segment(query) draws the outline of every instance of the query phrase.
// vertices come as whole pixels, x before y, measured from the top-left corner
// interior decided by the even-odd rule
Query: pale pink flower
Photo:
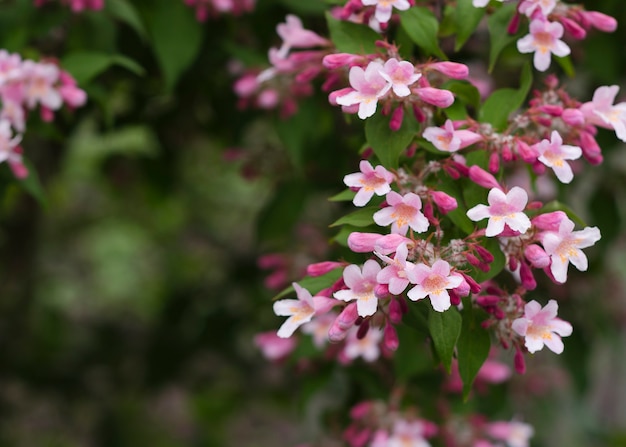
[[[263,353],[264,357],[270,360],[279,360],[288,356],[297,346],[297,340],[294,338],[282,338],[277,335],[275,331],[271,331],[267,332],[259,333],[254,336],[254,343],[261,351]]]
[[[529,440],[534,434],[534,430],[532,426],[521,422],[513,421],[498,421],[488,424],[486,430],[490,436],[498,440],[505,441],[508,447],[529,447]]]
[[[542,349],[545,344],[554,353],[559,354],[563,352],[564,347],[561,337],[569,336],[572,332],[572,328],[571,324],[556,317],[558,309],[558,303],[554,300],[550,300],[546,306],[542,308],[538,302],[533,300],[529,302],[525,305],[523,316],[514,320],[512,324],[513,330],[521,336],[525,337],[525,346],[531,354]]]
[[[353,264],[348,266],[344,269],[343,276],[344,282],[348,288],[343,290],[336,291],[333,296],[337,299],[348,302],[356,299],[357,305],[358,316],[365,317],[373,315],[377,309],[378,299],[375,294],[375,289],[378,284],[376,277],[381,269],[380,265],[373,260],[366,261],[361,271],[358,265]]]
[[[558,179],[563,183],[570,183],[573,178],[573,172],[566,160],[576,160],[582,156],[582,150],[579,146],[563,145],[562,137],[555,129],[551,135],[551,140],[545,139],[531,146],[539,155],[538,160],[548,167],[552,168]]]
[[[523,234],[530,228],[531,224],[529,219],[523,211],[528,201],[528,196],[525,190],[519,187],[513,187],[506,195],[502,190],[495,188],[491,189],[488,195],[488,205],[479,204],[467,211],[467,216],[474,221],[479,221],[485,218],[489,218],[485,234],[488,237],[496,236],[503,232],[506,224],[513,230]]]
[[[451,120],[447,119],[443,127],[429,127],[424,130],[423,137],[434,145],[438,149],[445,152],[455,152],[482,140],[482,136],[468,130],[455,130],[454,125]]]
[[[48,63],[39,63],[28,60],[23,62],[24,82],[23,86],[24,90],[24,99],[27,107],[31,109],[35,108],[38,103],[51,110],[56,110],[61,107],[63,101],[61,95],[55,85],[59,81],[60,73],[58,66]]]
[[[536,10],[540,10],[542,15],[546,17],[550,14],[555,7],[557,2],[556,0],[523,0],[520,4],[518,8],[519,12],[526,15],[526,16],[531,17]]]
[[[4,119],[0,121],[0,163],[5,161],[13,166],[23,166],[22,159],[21,150],[18,146],[23,136],[19,135],[13,136],[11,128],[11,123]]]
[[[283,40],[279,53],[283,57],[285,57],[291,48],[308,48],[318,46],[324,46],[329,44],[328,40],[320,36],[314,32],[303,28],[302,22],[299,17],[292,14],[286,15],[286,22],[277,25],[277,32]]]
[[[407,271],[413,268],[414,264],[407,261],[408,248],[406,243],[402,243],[398,247],[393,259],[385,255],[375,252],[376,255],[382,260],[388,264],[377,275],[377,282],[381,284],[388,284],[389,292],[394,295],[400,295],[405,289],[408,286],[409,282]]]
[[[483,7],[487,6],[490,0],[472,0],[472,3],[474,7]],[[497,0],[501,2],[505,0]]]
[[[534,58],[533,60],[535,68],[540,71],[546,71],[550,65],[551,61],[551,54],[561,57],[566,56],[570,54],[570,48],[561,40],[564,30],[563,26],[557,22],[550,22],[544,19],[533,19],[530,24],[529,34],[518,40],[517,45],[518,50],[522,53],[534,53]]]
[[[626,103],[622,102],[618,104],[612,105],[619,90],[617,85],[611,86],[601,86],[595,90],[592,101],[583,104],[580,109],[589,123],[614,130],[619,139],[626,142]]]
[[[392,13],[392,8],[396,8],[398,10],[405,10],[409,9],[411,5],[408,0],[361,0],[362,4],[366,6],[376,6],[375,15],[376,20],[380,23],[384,23],[388,22],[391,17]]]
[[[359,118],[364,119],[373,115],[376,111],[378,99],[385,95],[392,86],[381,74],[383,66],[380,62],[374,61],[369,63],[365,70],[358,66],[351,67],[349,74],[349,81],[353,90],[346,94],[336,98],[337,105],[348,106],[358,105],[358,114]]]
[[[296,292],[298,299],[287,299],[274,302],[273,309],[275,314],[279,316],[287,316],[289,317],[278,330],[277,335],[282,338],[289,338],[298,327],[310,321],[316,312],[323,313],[327,312],[334,304],[332,299],[321,296],[312,297],[311,293],[296,283],[292,284]]]
[[[302,326],[302,332],[311,335],[313,339],[313,344],[318,348],[322,348],[328,341],[328,334],[330,329],[338,315],[338,313],[330,312],[322,315],[316,316],[309,322]]]
[[[400,97],[404,97],[409,96],[411,92],[409,86],[419,80],[422,75],[419,73],[415,73],[415,69],[414,65],[407,61],[399,61],[395,58],[391,58],[385,62],[383,69],[380,73],[382,77],[386,79],[391,84],[393,92]]]
[[[395,252],[401,243],[413,244],[412,240],[404,236],[397,234],[391,234],[383,235],[376,233],[372,233],[352,232],[348,237],[347,242],[348,246],[353,252],[360,253],[367,253],[375,251],[382,254],[389,254]]]
[[[429,296],[433,309],[439,312],[447,310],[451,305],[448,289],[453,289],[461,285],[462,277],[450,273],[450,267],[449,263],[443,260],[438,260],[430,267],[421,263],[416,265],[412,269],[407,271],[408,276],[411,283],[416,284],[407,294],[408,298],[414,301],[422,299]]]
[[[581,249],[589,247],[595,244],[601,237],[598,227],[588,227],[579,231],[574,231],[575,223],[568,219],[563,219],[560,223],[558,232],[545,232],[540,235],[545,251],[551,258],[550,270],[556,281],[562,283],[566,282],[568,266],[570,262],[580,271],[586,271],[588,267],[588,261]]]
[[[370,327],[365,336],[361,339],[357,338],[358,328],[354,326],[350,331],[346,339],[346,343],[344,348],[343,353],[348,360],[353,360],[361,356],[366,362],[372,362],[378,359],[380,355],[380,343],[382,340],[384,335],[382,330],[376,327]]]
[[[386,196],[386,201],[388,206],[376,212],[373,216],[374,221],[381,226],[386,226],[391,224],[391,232],[405,236],[409,228],[419,233],[425,232],[428,228],[429,224],[427,219],[421,211],[422,205],[420,197],[413,193],[408,193],[403,196],[394,191],[390,191]]]
[[[386,194],[391,191],[390,185],[394,180],[394,175],[379,164],[375,169],[368,160],[362,160],[359,165],[360,172],[346,175],[343,180],[348,187],[355,188],[359,188],[353,200],[354,205],[360,207],[366,205],[375,194],[381,196]]]
[[[394,424],[393,429],[386,445],[388,447],[430,447],[430,445],[424,437],[424,424],[421,422],[416,420],[410,422],[403,419],[397,419]]]

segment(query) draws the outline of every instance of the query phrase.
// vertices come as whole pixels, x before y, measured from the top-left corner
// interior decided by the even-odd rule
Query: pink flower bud
[[[400,106],[399,106],[393,111],[389,124],[389,126],[392,131],[397,131],[401,128],[403,120],[404,114],[404,107]]]
[[[519,27],[520,19],[520,15],[518,11],[516,11],[515,15],[514,15],[509,23],[507,28],[507,32],[509,35],[513,35],[517,33]]]
[[[470,286],[466,280],[464,276],[457,272],[452,272],[451,276],[461,277],[462,281],[458,287],[454,289],[453,289],[455,293],[461,297],[463,297],[468,296],[471,290],[470,291]]]
[[[544,268],[550,265],[550,258],[547,254],[540,246],[535,244],[532,244],[525,248],[524,254],[526,259],[530,262],[533,267],[538,268]]]
[[[374,247],[375,251],[381,254],[388,254],[392,253],[396,251],[398,246],[403,243],[407,243],[410,248],[414,246],[414,242],[410,239],[404,236],[397,234],[394,233],[381,236],[375,241],[375,245]]]
[[[450,91],[446,90],[439,89],[431,87],[418,88],[413,92],[423,101],[434,106],[442,108],[446,108],[454,103],[454,95]]]
[[[359,403],[352,407],[350,411],[350,418],[354,420],[363,419],[372,411],[373,407],[372,403],[369,401],[364,401]]]
[[[544,104],[539,107],[539,110],[544,113],[557,117],[562,115],[561,114],[563,113],[563,109],[561,106],[557,105],[548,104]]]
[[[235,83],[233,88],[238,97],[246,98],[252,96],[255,92],[259,86],[259,82],[257,80],[257,75],[247,74],[238,79]]]
[[[322,65],[326,68],[330,70],[340,68],[344,66],[348,66],[357,65],[365,59],[361,56],[347,53],[338,53],[334,54],[330,54],[325,56],[322,61]]]
[[[464,273],[460,272],[461,276],[462,275],[469,286],[471,292],[474,293],[479,293],[481,290],[481,286],[472,278],[468,275]]]
[[[392,298],[389,305],[388,311],[388,315],[391,322],[395,324],[399,324],[402,320],[403,313],[401,303],[400,305],[399,299]]]
[[[12,171],[14,176],[18,179],[25,179],[29,174],[27,167],[23,164],[21,160],[17,160],[9,159],[8,161],[10,168]]]
[[[412,109],[413,107],[413,112],[417,122],[421,123],[425,122],[426,118],[426,117],[420,106],[414,103]]]
[[[392,351],[396,351],[399,345],[399,339],[395,327],[391,324],[386,324],[384,331],[384,336],[383,341],[384,345],[388,350]]]
[[[580,142],[580,146],[583,152],[584,157],[592,164],[596,165],[601,163],[603,160],[601,150],[594,137],[591,133],[587,132],[581,132],[579,138]]]
[[[607,32],[614,32],[617,27],[617,20],[614,18],[605,14],[595,11],[581,11],[580,13],[589,24],[594,27],[602,31]]]
[[[279,101],[279,94],[276,90],[272,89],[268,89],[263,91],[258,95],[257,102],[258,107],[265,109],[270,109],[275,108]]]
[[[563,112],[561,115],[561,119],[567,124],[571,126],[582,126],[585,120],[584,115],[579,109],[569,108],[563,110]]]
[[[554,211],[556,212],[545,213],[537,216],[531,219],[531,223],[537,228],[544,231],[549,231],[558,232],[560,224],[563,219],[567,219],[566,213],[562,211]]]
[[[474,165],[469,168],[469,178],[475,183],[485,188],[496,188],[501,189],[501,187],[493,175],[484,170],[478,166]]]
[[[476,296],[475,300],[477,304],[484,307],[493,306],[497,305],[500,301],[501,297],[494,295],[484,295],[480,296]]]
[[[441,191],[431,191],[431,196],[433,200],[441,212],[445,214],[457,208],[458,204],[455,198]]]
[[[448,291],[450,298],[450,302],[452,306],[457,306],[461,304],[461,298],[457,292],[453,289],[452,289]]]
[[[484,262],[489,263],[493,262],[494,258],[494,257],[490,251],[480,245],[474,245],[473,248]]]
[[[377,284],[374,289],[374,293],[377,299],[383,299],[389,297],[390,293],[389,291],[388,284]]]
[[[347,242],[348,246],[353,252],[358,253],[368,253],[373,252],[376,248],[376,241],[382,238],[382,235],[377,233],[370,233],[352,232],[348,237]]]
[[[516,372],[520,374],[524,374],[526,370],[524,355],[523,354],[519,348],[517,348],[514,357],[514,365]]]
[[[331,92],[328,97],[330,105],[337,106],[338,104],[335,100],[339,97],[344,96],[353,91],[355,90],[353,88],[348,87],[342,89]]]
[[[565,30],[575,39],[581,40],[586,37],[586,32],[584,28],[574,21],[566,17],[561,16],[559,19]]]
[[[275,331],[271,331],[267,332],[259,333],[254,336],[254,343],[261,351],[266,359],[277,361],[286,357],[294,350],[297,345],[297,339],[294,337],[282,338],[277,335]]]
[[[532,163],[537,160],[538,156],[536,152],[526,143],[520,140],[517,140],[517,146],[516,144],[517,151],[520,156],[524,161],[528,163]]]
[[[465,64],[452,62],[438,62],[428,65],[430,67],[451,78],[456,79],[466,79],[469,74],[469,68]]]
[[[321,276],[331,271],[344,265],[343,263],[330,261],[324,261],[326,262],[321,262],[308,265],[306,269],[306,275],[313,277]]]
[[[522,286],[527,290],[533,290],[536,288],[537,284],[531,269],[527,263],[522,261],[520,264],[520,278]]]
[[[362,320],[360,326],[359,324],[356,336],[357,340],[362,340],[367,334],[370,328],[369,318],[365,320]]]
[[[498,153],[497,152],[493,152],[490,156],[488,166],[489,171],[494,174],[498,172],[500,167],[500,157]]]

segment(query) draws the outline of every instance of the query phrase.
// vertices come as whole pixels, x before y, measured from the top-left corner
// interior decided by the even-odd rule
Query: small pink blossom
[[[424,424],[418,420],[410,421],[402,419],[395,420],[395,422],[390,436],[387,441],[386,447],[430,447],[430,445],[424,437]]]
[[[375,194],[381,196],[386,194],[391,191],[390,185],[394,180],[395,176],[381,165],[377,165],[374,169],[368,160],[362,160],[359,165],[361,172],[349,174],[344,177],[344,183],[349,187],[359,189],[353,200],[354,205],[360,207],[366,205]]]
[[[271,331],[267,332],[259,333],[254,336],[254,344],[260,349],[264,356],[266,358],[270,360],[279,360],[288,356],[297,346],[297,340],[294,338],[282,338],[277,335],[275,331]]]
[[[392,13],[392,8],[396,8],[398,10],[405,10],[409,9],[411,5],[408,0],[361,0],[363,5],[368,6],[376,6],[375,15],[376,20],[381,23],[387,23],[391,17]]]
[[[427,219],[421,211],[422,205],[420,197],[413,193],[408,193],[403,196],[393,190],[387,194],[386,199],[388,206],[376,212],[373,216],[374,221],[381,226],[391,225],[391,232],[405,236],[409,228],[419,233],[425,232],[428,228],[429,224]]]
[[[287,299],[274,302],[273,309],[275,314],[279,316],[287,316],[289,317],[278,330],[277,335],[282,338],[287,338],[291,336],[298,327],[310,321],[316,312],[325,313],[334,305],[333,300],[326,297],[320,296],[313,297],[309,291],[303,288],[297,283],[292,284],[296,292],[298,299]]]
[[[406,295],[414,302],[429,296],[433,309],[439,312],[447,310],[451,305],[448,289],[453,289],[461,285],[463,279],[459,276],[450,273],[450,267],[449,263],[443,260],[438,260],[430,267],[424,264],[418,264],[412,269],[407,271],[408,276],[411,283],[416,284]]]
[[[526,15],[528,17],[532,17],[535,11],[540,10],[542,15],[546,17],[552,12],[556,5],[557,1],[555,0],[523,0],[520,4],[518,8],[519,12]]]
[[[626,142],[626,102],[612,105],[619,90],[617,85],[611,86],[604,86],[597,88],[594,93],[592,101],[583,104],[580,109],[589,123],[614,130],[619,139]]]
[[[357,337],[358,329],[354,326],[350,331],[346,339],[346,344],[344,348],[343,353],[347,359],[352,360],[361,357],[368,362],[372,362],[378,359],[380,355],[380,343],[383,338],[383,332],[381,329],[374,327],[370,327],[364,337],[360,339]]]
[[[554,300],[550,300],[546,306],[542,308],[538,302],[533,300],[529,302],[525,305],[523,316],[514,320],[512,324],[513,330],[521,336],[525,337],[525,346],[531,354],[542,349],[545,344],[554,353],[559,354],[563,352],[564,347],[561,337],[569,336],[572,332],[572,328],[571,324],[556,317],[558,309],[558,303]]]
[[[13,167],[13,165],[23,166],[21,150],[18,146],[21,140],[21,135],[13,136],[10,122],[6,120],[0,120],[0,163],[6,161]]]
[[[468,130],[455,130],[454,125],[451,120],[447,119],[443,128],[437,127],[429,127],[424,130],[423,137],[434,145],[438,149],[445,152],[455,152],[482,140],[482,136]]]
[[[291,48],[309,48],[319,46],[325,46],[329,44],[328,40],[320,36],[314,32],[303,28],[302,22],[299,17],[292,14],[286,15],[286,22],[278,24],[276,29],[278,34],[283,40],[279,53],[283,58],[287,55]]]
[[[506,195],[502,190],[495,188],[491,189],[488,195],[488,205],[479,204],[467,211],[467,216],[474,221],[479,221],[485,218],[489,218],[485,234],[488,237],[496,236],[503,232],[506,224],[513,230],[523,234],[530,228],[531,224],[529,219],[523,211],[528,201],[528,196],[525,190],[519,187],[513,187]]]
[[[498,440],[504,441],[507,443],[507,447],[529,447],[529,440],[534,434],[534,430],[532,426],[521,422],[513,421],[508,422],[502,421],[499,421],[488,424],[486,430],[490,436]]]
[[[544,139],[540,142],[533,145],[532,147],[539,155],[538,160],[548,167],[552,168],[555,174],[560,181],[567,184],[571,182],[573,178],[573,172],[566,160],[576,160],[582,156],[582,150],[579,146],[563,145],[563,140],[558,132],[554,130],[551,135],[551,140]]]
[[[517,49],[522,53],[534,53],[534,65],[537,70],[542,71],[546,71],[550,65],[552,53],[561,58],[570,54],[570,48],[561,40],[564,30],[563,26],[557,22],[550,22],[544,19],[532,19],[530,26],[530,33],[517,41]]]
[[[348,288],[335,292],[334,297],[339,300],[348,302],[356,299],[358,315],[364,317],[373,315],[377,309],[378,299],[375,294],[375,289],[378,283],[376,278],[381,269],[380,265],[373,260],[366,261],[361,271],[358,265],[353,264],[348,266],[344,269],[343,276],[344,282]]]
[[[402,243],[398,247],[393,259],[382,254],[375,253],[379,258],[388,264],[377,275],[377,282],[381,284],[389,284],[389,292],[394,295],[399,295],[405,290],[409,283],[407,271],[413,268],[414,264],[407,261],[408,248],[406,243]]]
[[[589,247],[595,244],[601,237],[598,227],[588,227],[579,231],[574,231],[575,223],[568,219],[563,219],[560,223],[558,232],[553,232],[549,231],[541,234],[541,237],[545,252],[549,255],[551,259],[550,270],[556,281],[563,284],[567,278],[567,271],[570,261],[579,271],[586,271],[588,266],[587,258],[581,249]]]
[[[385,95],[392,86],[381,74],[383,70],[383,66],[380,62],[374,61],[369,63],[365,70],[358,66],[351,67],[349,74],[349,81],[353,90],[346,94],[336,98],[337,105],[348,106],[358,105],[358,115],[360,119],[365,119],[373,115],[376,111],[378,99]]]
[[[330,329],[338,316],[336,313],[330,312],[322,315],[316,316],[309,322],[302,326],[302,332],[311,335],[313,339],[313,344],[318,348],[324,347],[328,341],[328,334]]]
[[[383,69],[380,73],[382,77],[386,79],[391,84],[393,92],[400,97],[404,97],[409,96],[411,92],[409,86],[411,85],[421,78],[421,73],[415,73],[415,69],[414,65],[407,61],[399,61],[395,58],[391,58],[385,62]]]
[[[27,60],[22,64],[24,79],[23,77],[24,100],[28,108],[34,109],[38,103],[47,108],[53,110],[59,109],[62,105],[63,101],[60,92],[55,88],[55,84],[59,81],[60,73],[58,66],[48,63],[39,63]]]

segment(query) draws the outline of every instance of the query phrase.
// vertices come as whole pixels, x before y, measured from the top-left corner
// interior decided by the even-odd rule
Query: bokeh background
[[[265,360],[252,341],[257,332],[276,329],[282,320],[271,313],[272,287],[298,279],[308,263],[334,258],[342,250],[327,242],[337,231],[327,226],[348,208],[326,200],[343,189],[342,176],[356,169],[362,136],[361,124],[344,118],[321,93],[301,102],[298,114],[284,121],[277,112],[241,109],[231,86],[244,67],[266,67],[267,49],[280,43],[274,27],[289,13],[300,14],[306,27],[325,34],[324,1],[258,0],[255,11],[238,17],[219,15],[200,24],[182,0],[110,0],[104,11],[75,14],[55,2],[36,9],[30,0],[0,0],[0,47],[28,58],[55,57],[75,73],[89,96],[87,106],[60,115],[53,125],[31,117],[23,148],[40,181],[16,182],[5,165],[0,168],[0,446],[111,447],[140,446],[257,447],[286,446],[340,432],[347,408],[361,395],[383,393],[367,375],[353,383],[355,371],[328,364],[314,367],[292,360],[279,365]],[[565,287],[541,283],[546,296],[559,298],[576,329],[562,357],[536,355],[529,364],[527,374],[498,387],[490,396],[493,412],[506,419],[516,416],[537,426],[536,446],[626,446],[626,146],[603,130],[599,137],[606,163],[586,169],[561,196],[589,225],[599,225],[604,239],[589,253],[592,268],[584,275],[573,274]],[[586,7],[616,16],[621,24],[614,34],[592,33],[585,42],[572,43],[576,77],[563,80],[570,92],[586,102],[598,85],[626,85],[626,10],[622,0],[585,1]],[[479,34],[459,60],[473,63],[479,72],[488,48],[487,36]],[[495,86],[516,85],[517,74],[505,61],[519,57],[513,49],[493,75]]]

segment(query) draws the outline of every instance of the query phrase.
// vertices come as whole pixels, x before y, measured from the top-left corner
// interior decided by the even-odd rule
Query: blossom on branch
[[[479,204],[467,211],[467,216],[474,221],[478,221],[489,218],[485,234],[488,237],[496,236],[503,232],[506,224],[513,230],[523,234],[531,227],[531,223],[528,217],[523,212],[528,201],[528,196],[525,190],[519,187],[513,187],[506,195],[502,190],[495,188],[491,189],[488,195],[488,205]]]
[[[531,147],[539,154],[538,160],[548,167],[552,168],[558,179],[563,183],[570,183],[573,178],[573,172],[566,160],[576,160],[582,156],[582,149],[576,146],[564,145],[560,135],[555,129],[551,135],[551,140],[545,139]]]
[[[545,71],[549,68],[551,61],[551,53],[559,57],[563,57],[570,54],[570,48],[560,39],[563,35],[564,29],[560,23],[556,22],[550,22],[544,19],[533,19],[530,24],[529,34],[517,41],[517,49],[522,53],[534,53],[534,58],[533,60],[535,68],[540,71]]]
[[[434,309],[439,312],[447,310],[451,305],[448,289],[453,289],[461,285],[463,281],[462,277],[457,275],[452,275],[449,263],[443,260],[438,260],[430,267],[424,264],[418,264],[412,269],[407,271],[408,276],[411,283],[416,284],[407,294],[408,298],[415,302],[428,296]]]
[[[558,303],[554,300],[550,300],[546,306],[542,308],[538,302],[533,300],[527,303],[524,308],[524,315],[514,320],[512,324],[513,330],[521,336],[525,337],[525,345],[529,352],[533,353],[540,350],[545,346],[558,355],[563,352],[564,347],[561,337],[568,336],[572,334],[572,328],[571,324],[556,317],[558,309]]]
[[[381,269],[380,265],[373,260],[366,261],[361,271],[358,265],[353,264],[346,267],[343,273],[343,279],[348,289],[339,290],[332,295],[337,299],[348,302],[356,299],[358,315],[362,317],[372,316],[376,311],[378,304],[378,299],[375,294],[375,289],[378,284],[376,278]]]
[[[413,193],[408,193],[403,196],[393,190],[386,195],[386,199],[388,206],[376,212],[373,216],[374,221],[381,226],[391,225],[391,232],[405,236],[409,228],[419,233],[425,232],[428,228],[429,224],[428,220],[421,211],[422,207],[422,203],[420,197]]]
[[[358,105],[358,118],[365,119],[375,114],[377,105],[378,99],[385,95],[391,87],[391,84],[382,76],[383,66],[380,62],[374,61],[369,63],[365,70],[358,66],[351,67],[349,74],[349,80],[352,90],[346,94],[336,98],[337,105],[348,106]]]
[[[343,181],[347,186],[354,189],[359,189],[353,200],[354,205],[360,207],[366,205],[375,194],[381,196],[386,194],[391,191],[390,185],[394,180],[394,175],[381,165],[377,165],[374,169],[368,160],[362,160],[359,165],[361,172],[345,175]]]

